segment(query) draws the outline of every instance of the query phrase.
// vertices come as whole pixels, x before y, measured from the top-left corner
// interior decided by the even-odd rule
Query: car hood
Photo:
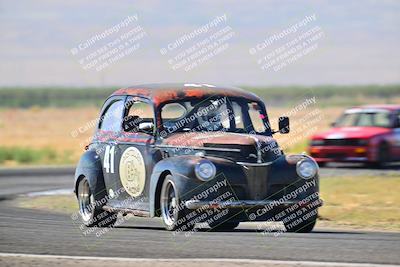
[[[312,139],[365,139],[370,138],[377,135],[388,133],[391,129],[380,127],[334,127],[336,128],[332,128],[327,131],[317,134],[312,137]]]
[[[227,157],[229,153],[225,151],[228,149],[238,149],[240,152],[236,159],[239,160],[241,159],[246,160],[257,159],[257,155],[261,156],[261,160],[265,162],[274,160],[281,155],[281,151],[275,139],[269,136],[221,132],[188,132],[186,133],[176,133],[164,139],[162,145],[177,147],[192,148],[208,148],[207,156],[208,155]],[[211,148],[216,152],[209,151]]]

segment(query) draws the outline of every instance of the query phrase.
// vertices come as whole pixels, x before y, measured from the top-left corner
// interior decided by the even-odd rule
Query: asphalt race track
[[[27,171],[0,171],[0,253],[18,253],[35,254],[108,257],[145,258],[214,258],[237,259],[259,259],[293,261],[342,262],[351,263],[400,264],[400,233],[326,230],[316,228],[313,233],[306,234],[286,233],[276,236],[272,233],[265,235],[257,231],[254,225],[244,224],[232,232],[210,232],[206,229],[202,229],[190,236],[182,234],[176,235],[163,229],[158,219],[151,219],[131,218],[124,224],[96,238],[96,233],[90,233],[85,236],[77,223],[72,220],[70,215],[56,214],[40,211],[17,208],[13,206],[12,198],[19,194],[46,190],[71,188],[73,180],[70,168]],[[362,170],[345,168],[344,172],[354,171],[356,173]],[[322,169],[322,177],[324,172],[333,171],[329,169]]]

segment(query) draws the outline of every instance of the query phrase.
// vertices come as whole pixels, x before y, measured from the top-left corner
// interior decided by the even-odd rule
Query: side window
[[[163,106],[161,113],[162,111],[162,116],[163,120],[177,120],[182,118],[187,114],[187,110],[186,109],[182,104],[178,103],[170,103]]]
[[[259,105],[256,103],[248,103],[249,110],[249,114],[253,127],[256,132],[265,132],[266,129],[264,125],[263,120],[264,117],[261,112]]]
[[[154,122],[153,115],[154,117],[153,109],[152,105],[148,103],[140,101],[134,101],[128,109],[126,116],[124,119],[124,131],[129,132],[143,132],[149,134],[153,133],[154,126]]]
[[[369,126],[386,127],[390,126],[390,114],[387,112],[376,112],[374,113],[361,113],[358,121],[357,126]]]
[[[244,126],[242,110],[240,106],[237,102],[233,102],[231,103],[234,115],[235,122],[236,128],[237,129],[241,129],[245,130],[245,126]]]
[[[109,105],[109,106],[103,114],[101,118],[100,127],[101,130],[108,131],[118,132],[121,128],[122,116],[124,106],[122,100],[118,100]]]
[[[378,112],[380,113],[376,113],[373,119],[374,121],[375,119],[374,124],[379,126],[386,127],[390,126],[391,122],[390,121],[390,113],[386,112]]]

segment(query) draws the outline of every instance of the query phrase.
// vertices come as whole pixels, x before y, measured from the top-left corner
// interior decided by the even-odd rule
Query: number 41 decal
[[[103,166],[105,169],[106,173],[114,173],[114,156],[115,146],[113,146],[107,145],[105,151]]]

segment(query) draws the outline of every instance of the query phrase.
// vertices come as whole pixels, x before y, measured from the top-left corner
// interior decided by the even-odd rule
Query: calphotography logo
[[[101,71],[107,68],[123,58],[132,54],[140,48],[142,39],[147,36],[147,34],[141,25],[137,25],[139,19],[137,14],[128,16],[120,22],[101,32],[97,33],[88,39],[80,43],[75,47],[71,49],[71,54],[78,59],[78,61],[84,70],[92,70]]]
[[[294,63],[318,48],[320,39],[325,35],[321,27],[315,24],[317,17],[315,13],[314,15],[307,16],[302,20],[287,28],[280,32],[268,37],[264,41],[249,49],[250,55],[254,56],[258,55],[257,63],[263,71],[272,70],[276,72]],[[314,24],[315,26],[309,27]]]
[[[227,25],[227,14],[222,15],[217,17],[191,32],[186,33],[172,42],[167,44],[166,48],[161,48],[160,53],[164,56],[169,56],[168,63],[173,70],[182,70],[188,72],[198,67],[206,62],[215,59],[213,58],[227,50],[230,46],[231,40],[236,35],[231,26]]]

